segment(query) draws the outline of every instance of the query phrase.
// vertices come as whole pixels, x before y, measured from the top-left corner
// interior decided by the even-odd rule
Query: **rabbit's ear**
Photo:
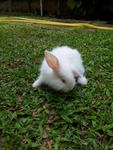
[[[75,70],[74,68],[73,73],[75,77],[80,77],[81,76],[80,72],[76,69]]]
[[[47,63],[49,67],[56,71],[58,71],[59,67],[59,62],[56,56],[55,56],[49,52],[47,51],[45,51],[45,58]]]

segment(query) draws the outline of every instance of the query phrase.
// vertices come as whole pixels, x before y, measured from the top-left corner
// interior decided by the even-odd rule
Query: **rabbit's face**
[[[55,89],[56,89],[66,92],[72,90],[74,87],[76,82],[75,81],[74,75],[73,74],[69,68],[64,68],[66,69],[60,69],[59,72],[55,73],[57,72],[54,72],[55,77],[53,82],[56,83],[54,85]]]
[[[52,70],[52,75],[51,73],[50,78],[48,84],[48,85],[57,90],[60,90],[66,92],[72,90],[74,87],[76,82],[74,76],[74,74],[71,69],[69,65],[70,64],[63,63],[62,65],[59,61],[54,55],[48,52],[45,52],[45,58],[48,65]]]

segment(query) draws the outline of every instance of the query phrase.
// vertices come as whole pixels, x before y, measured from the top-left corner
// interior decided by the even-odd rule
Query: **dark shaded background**
[[[93,20],[97,19],[102,20],[113,20],[113,0],[42,0],[43,8],[43,15],[46,16],[61,18],[66,18],[83,19],[88,19]],[[21,14],[27,14],[40,15],[40,0],[0,0],[0,13],[3,14],[12,14],[16,15]]]

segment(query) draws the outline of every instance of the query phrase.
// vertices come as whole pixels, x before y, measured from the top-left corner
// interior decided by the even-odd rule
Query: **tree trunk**
[[[59,18],[60,14],[60,0],[58,0],[57,3],[57,15]]]
[[[28,0],[28,5],[30,14],[32,11],[31,5],[32,1],[32,0]]]
[[[43,15],[43,4],[42,0],[40,0],[40,13],[42,17]]]
[[[13,5],[12,0],[9,0],[8,4],[9,2],[8,6],[9,4],[9,12],[11,15],[12,11],[12,3]]]

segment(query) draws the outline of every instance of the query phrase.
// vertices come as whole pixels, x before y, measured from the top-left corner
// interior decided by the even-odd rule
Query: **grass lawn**
[[[50,150],[48,149],[57,150],[104,150],[113,149],[113,84],[112,69],[113,57],[113,32],[79,28],[60,28],[34,25],[14,24],[8,24],[2,23],[0,26],[0,149],[7,150]],[[76,48],[80,51],[84,61],[84,65],[86,69],[86,76],[89,80],[87,86],[76,86],[71,92],[64,94],[54,91],[46,87],[37,90],[32,88],[31,86],[34,80],[38,77],[40,64],[42,62],[45,50],[51,50],[54,46],[67,45]]]

